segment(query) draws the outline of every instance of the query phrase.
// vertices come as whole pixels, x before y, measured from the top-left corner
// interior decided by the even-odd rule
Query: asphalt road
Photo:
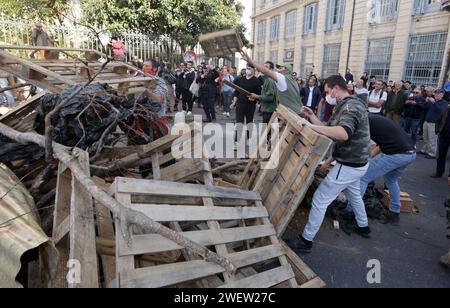
[[[410,194],[415,204],[421,212],[417,214],[402,214],[400,226],[396,227],[383,225],[376,221],[371,221],[372,235],[371,239],[366,239],[354,234],[348,236],[341,231],[334,230],[332,220],[327,217],[317,237],[313,252],[309,255],[299,255],[303,260],[323,279],[329,288],[374,288],[378,287],[387,288],[450,288],[450,271],[440,265],[439,258],[450,250],[450,241],[446,237],[446,220],[444,204],[445,199],[450,190],[447,184],[447,179],[430,179],[436,163],[419,156],[416,162],[409,167],[401,179],[400,185],[402,190]],[[367,267],[368,261],[374,259],[379,260],[381,265],[381,284],[368,284],[367,275],[370,269]],[[302,230],[306,222],[308,211],[300,208],[286,234],[291,235],[296,233],[295,229]]]

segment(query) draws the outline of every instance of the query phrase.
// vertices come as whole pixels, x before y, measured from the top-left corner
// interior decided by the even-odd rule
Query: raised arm
[[[257,63],[249,56],[247,52],[243,51],[241,51],[241,55],[243,60],[245,61],[250,65],[254,67],[260,72],[266,76],[270,77],[272,79],[276,82],[278,82],[276,72],[273,71],[267,68],[262,64]]]

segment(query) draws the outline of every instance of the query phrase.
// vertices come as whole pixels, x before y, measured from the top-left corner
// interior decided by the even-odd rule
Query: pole
[[[356,0],[353,0],[352,14],[350,31],[349,34],[349,43],[347,56],[346,65],[346,72],[349,67],[350,57],[352,42],[353,29],[354,25],[355,12]]]

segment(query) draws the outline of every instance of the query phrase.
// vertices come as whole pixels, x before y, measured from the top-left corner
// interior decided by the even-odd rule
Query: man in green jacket
[[[403,88],[403,82],[396,82],[394,91],[390,92],[388,96],[385,108],[386,112],[386,116],[400,126],[401,118],[406,100],[407,101],[408,97]]]
[[[291,74],[292,72],[292,65],[290,64],[276,65],[280,72],[276,72],[267,68],[262,64],[256,63],[246,52],[242,51],[241,53],[242,59],[252,66],[256,68],[261,73],[275,81],[277,90],[276,95],[278,103],[285,106],[290,109],[297,114],[301,114],[303,105],[301,101],[300,90],[298,83],[294,80]]]
[[[267,76],[263,76],[264,83],[262,89],[261,95],[259,95],[252,93],[251,98],[260,101],[261,105],[261,110],[263,118],[263,123],[268,124],[273,114],[277,108],[276,91],[276,82]],[[264,65],[264,67],[272,71],[274,71],[275,66],[273,62],[267,61]]]

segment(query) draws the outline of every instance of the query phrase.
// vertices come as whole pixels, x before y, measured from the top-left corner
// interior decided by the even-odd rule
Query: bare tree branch
[[[221,266],[229,273],[234,273],[236,268],[229,259],[225,258],[194,242],[183,236],[179,233],[168,228],[157,222],[140,212],[129,209],[110,196],[97,186],[90,176],[85,173],[76,159],[70,154],[68,148],[53,141],[52,147],[56,158],[70,169],[72,173],[80,183],[91,195],[95,200],[108,208],[113,214],[115,218],[120,220],[124,229],[116,232],[121,232],[126,239],[131,239],[130,231],[130,226],[135,225],[141,227],[143,232],[156,233],[174,242],[199,256],[203,257],[206,261],[215,263]],[[0,123],[0,134],[18,142],[24,144],[34,143],[44,148],[46,144],[46,138],[36,133],[22,133]]]

